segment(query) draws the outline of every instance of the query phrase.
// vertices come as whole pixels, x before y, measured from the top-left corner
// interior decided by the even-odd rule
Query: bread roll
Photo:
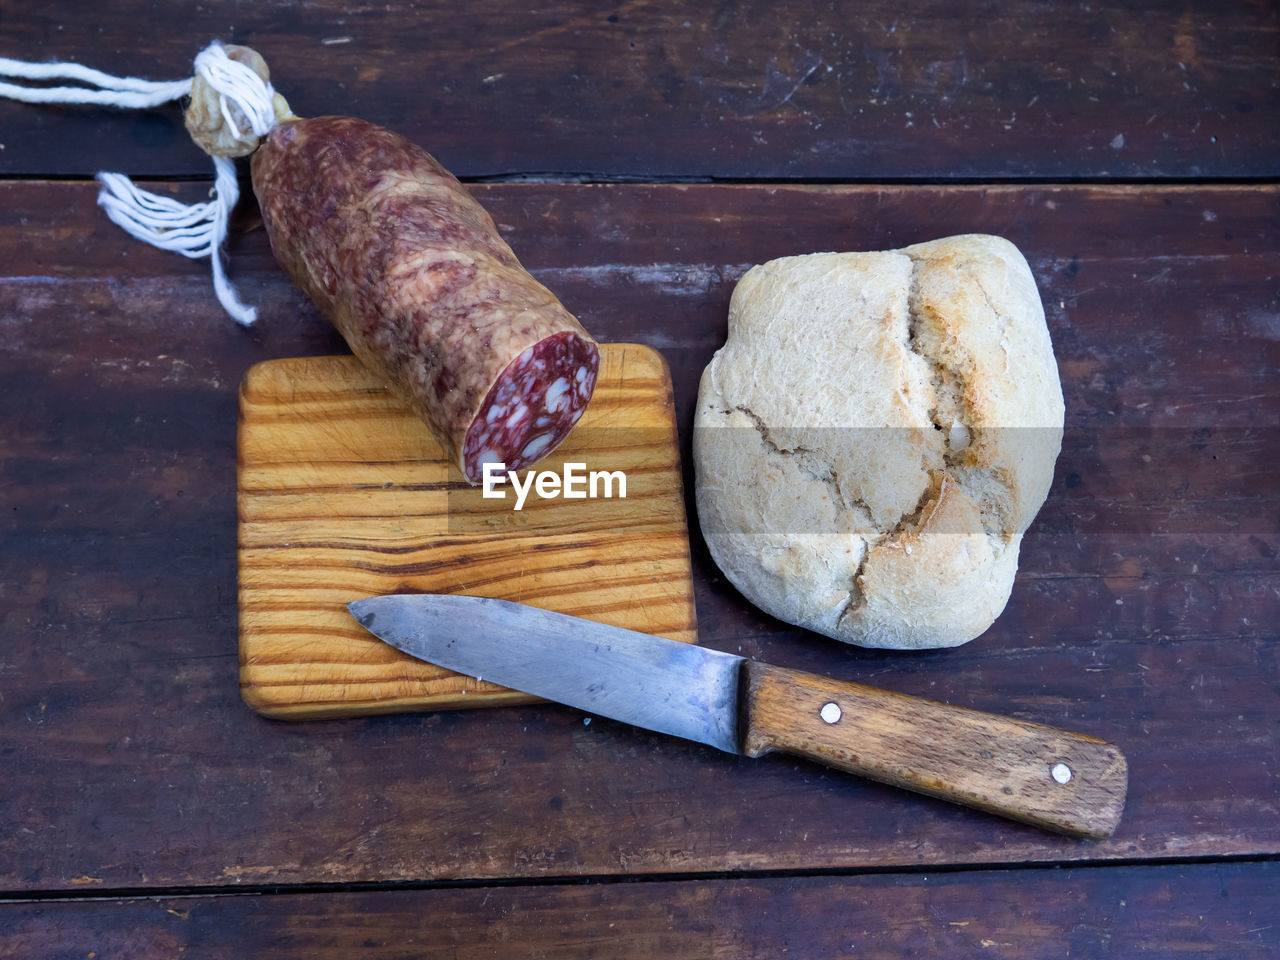
[[[849,643],[888,649],[956,646],[982,634],[1002,611],[1011,592],[1022,535],[1046,498],[1061,443],[1064,409],[1058,373],[1041,303],[1026,261],[1010,242],[995,236],[966,234],[886,252],[812,254],[774,260],[747,271],[731,296],[728,339],[703,372],[694,426],[697,514],[711,554],[730,581],[750,600],[774,616]]]

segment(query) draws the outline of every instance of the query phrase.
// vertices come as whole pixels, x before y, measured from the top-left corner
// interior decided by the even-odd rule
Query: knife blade
[[[776,749],[882,782],[1074,836],[1103,840],[1114,832],[1122,814],[1127,787],[1127,763],[1119,748],[1102,740],[1049,726],[850,683],[500,599],[440,594],[397,594],[357,600],[347,605],[353,616],[374,635],[407,654],[448,669],[629,724],[703,743],[731,753],[755,758]]]

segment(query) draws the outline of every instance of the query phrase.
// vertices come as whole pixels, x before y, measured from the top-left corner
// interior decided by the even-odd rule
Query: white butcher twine
[[[123,174],[100,172],[96,178],[104,185],[97,200],[112,220],[133,236],[162,249],[172,250],[190,258],[210,257],[215,294],[226,311],[242,325],[253,324],[258,311],[242,303],[225,275],[221,254],[231,211],[240,195],[233,160],[214,156],[215,181],[208,203],[185,204],[138,188]],[[0,77],[32,81],[72,80],[87,86],[32,87],[0,81],[0,96],[32,103],[82,103],[131,109],[152,107],[191,95],[192,79],[164,82],[116,77],[80,65],[68,63],[30,63],[0,57]],[[195,58],[195,72],[218,93],[220,112],[229,130],[239,138],[241,122],[247,122],[254,135],[263,136],[276,125],[271,84],[262,80],[250,67],[229,58],[221,43],[215,41]]]

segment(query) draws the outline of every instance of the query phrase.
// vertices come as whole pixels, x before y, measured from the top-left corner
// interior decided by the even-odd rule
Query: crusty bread
[[[1021,536],[1046,498],[1061,442],[1064,410],[1056,363],[1035,282],[1018,248],[998,237],[966,234],[887,252],[816,254],[783,258],[752,268],[738,283],[730,303],[728,339],[702,374],[695,424],[694,451],[698,517],[713,557],[730,581],[750,600],[779,618],[857,645],[894,648],[957,646],[983,633],[1003,609],[1012,588]]]

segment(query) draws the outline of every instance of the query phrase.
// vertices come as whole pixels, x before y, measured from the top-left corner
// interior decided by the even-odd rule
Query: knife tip
[[[347,609],[356,620],[365,628],[371,630],[376,617],[375,611],[371,609],[366,609],[369,604],[368,599],[363,599],[350,602],[346,604]]]

